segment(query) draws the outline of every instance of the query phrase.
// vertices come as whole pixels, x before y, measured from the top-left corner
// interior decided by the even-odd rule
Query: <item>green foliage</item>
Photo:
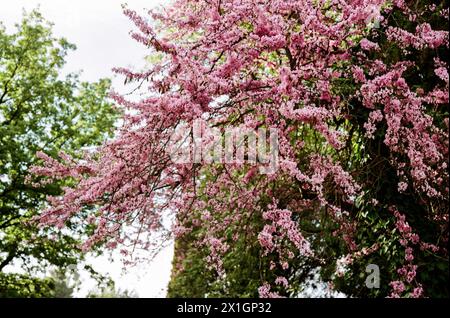
[[[109,283],[103,286],[102,286],[97,290],[90,291],[87,296],[87,298],[137,298],[138,296],[134,291],[117,289],[114,282],[110,281]]]
[[[8,274],[0,273],[0,298],[18,298],[41,297],[53,297],[54,285],[53,280],[49,278],[43,279],[31,277],[28,275],[12,274]]]
[[[47,196],[60,194],[62,183],[52,183],[38,189],[26,180],[31,166],[38,163],[35,155],[39,150],[56,157],[60,151],[77,156],[77,150],[98,145],[112,134],[114,123],[118,115],[106,97],[110,86],[109,79],[102,79],[95,83],[81,82],[76,74],[61,75],[67,53],[76,47],[63,38],[59,39],[53,37],[50,24],[36,11],[24,15],[22,22],[16,25],[17,31],[9,35],[0,23],[0,234],[0,271],[8,264],[17,263],[29,275],[45,271],[48,265],[62,267],[76,263],[83,258],[78,247],[80,238],[84,230],[71,223],[68,231],[62,232],[56,229],[41,229],[29,221],[41,211]],[[30,283],[32,287],[42,281],[22,275],[8,280],[9,289],[16,281],[18,289]],[[43,280],[42,290],[46,291],[48,286],[47,281]],[[32,296],[31,288],[24,296]],[[0,288],[4,288],[6,280],[3,279]],[[41,296],[45,293],[40,291],[34,296]]]

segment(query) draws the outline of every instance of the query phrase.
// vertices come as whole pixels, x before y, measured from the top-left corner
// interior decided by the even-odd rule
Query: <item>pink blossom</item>
[[[221,279],[226,277],[226,255],[234,255],[243,243],[262,248],[262,262],[272,271],[286,271],[274,281],[276,290],[289,286],[296,259],[320,261],[323,251],[315,245],[324,233],[330,233],[346,251],[343,255],[329,255],[329,263],[338,262],[337,275],[344,275],[350,264],[369,255],[389,241],[406,251],[393,257],[400,267],[391,274],[392,297],[421,296],[425,293],[418,284],[418,271],[413,262],[424,253],[435,253],[442,257],[448,256],[448,113],[448,65],[438,57],[448,48],[448,32],[441,29],[402,0],[396,0],[390,5],[378,0],[325,2],[297,1],[205,1],[177,0],[165,10],[142,16],[125,7],[124,14],[137,26],[131,36],[153,53],[162,54],[162,59],[138,73],[118,66],[114,71],[128,79],[141,80],[148,90],[137,96],[125,96],[112,92],[111,99],[124,110],[114,138],[77,160],[61,152],[56,159],[42,153],[36,154],[42,164],[31,169],[39,180],[28,179],[35,185],[70,179],[75,186],[64,188],[62,196],[48,197],[49,206],[38,218],[43,225],[61,227],[82,216],[87,207],[96,209],[85,221],[95,229],[83,245],[84,250],[106,241],[110,248],[123,249],[123,256],[129,255],[131,246],[148,250],[156,241],[191,234],[193,247],[207,251],[206,264]],[[278,135],[278,166],[272,174],[259,174],[264,162],[172,162],[167,146],[173,136],[184,137],[176,131],[183,123],[189,125],[199,118],[204,119],[199,146],[209,145],[214,141],[206,127],[217,127],[222,138],[226,128],[237,126],[254,130],[260,127],[277,130]],[[421,233],[401,204],[388,207],[389,198],[379,194],[392,189],[383,187],[387,176],[393,175],[394,186],[417,206],[424,221],[432,223],[436,233]],[[365,213],[371,213],[385,228],[383,233],[367,234]],[[278,297],[268,282],[258,288],[260,297]],[[302,223],[310,220],[320,234],[310,232]],[[409,26],[392,22],[390,10]],[[448,15],[448,10],[439,8],[432,16]],[[431,56],[425,71],[420,56]],[[175,220],[171,231],[164,225],[166,220]],[[430,75],[435,79],[425,83],[420,80]],[[377,28],[368,25],[375,20],[380,22]],[[387,58],[395,50],[395,61]],[[176,270],[188,265],[175,264]],[[332,223],[332,229],[321,227]]]
[[[289,284],[286,278],[281,276],[276,278],[275,282],[277,285],[281,285],[285,287],[286,289],[289,285]]]
[[[398,185],[398,190],[399,192],[403,192],[407,189],[408,185],[407,183],[403,182],[399,182]]]

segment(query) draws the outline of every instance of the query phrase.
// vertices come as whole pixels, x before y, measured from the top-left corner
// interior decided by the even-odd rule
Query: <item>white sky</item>
[[[77,72],[82,70],[81,79],[88,81],[95,81],[103,77],[113,78],[112,67],[127,67],[140,68],[144,66],[145,48],[130,38],[129,31],[133,29],[133,25],[122,13],[121,4],[126,3],[133,9],[140,12],[168,1],[160,0],[0,0],[0,19],[9,31],[13,31],[13,26],[21,20],[23,8],[29,11],[40,5],[40,11],[46,19],[54,23],[54,32],[55,36],[68,38],[69,42],[77,44],[77,50],[68,54],[65,72]],[[154,260],[151,264],[142,264],[129,269],[126,274],[122,274],[122,265],[119,259],[111,263],[106,257],[91,260],[94,268],[104,273],[110,273],[118,288],[136,291],[140,297],[164,297],[166,286],[169,280],[173,250],[173,244],[163,250]],[[123,78],[113,79],[113,86],[116,91],[123,92],[129,91],[122,86]],[[79,295],[83,294],[89,286],[88,282]]]

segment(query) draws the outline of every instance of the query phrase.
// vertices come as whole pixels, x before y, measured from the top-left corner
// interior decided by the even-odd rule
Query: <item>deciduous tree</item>
[[[175,220],[173,231],[177,245],[172,285],[172,293],[187,296],[188,286],[205,269],[209,270],[206,283],[198,283],[192,292],[201,296],[212,290],[219,295],[275,297],[298,295],[310,268],[320,268],[322,280],[351,296],[393,297],[448,296],[448,73],[446,59],[448,51],[448,1],[320,0],[289,1],[285,0],[177,0],[164,10],[149,12],[156,28],[146,18],[127,8],[123,11],[138,26],[132,37],[162,57],[147,71],[136,73],[120,68],[116,70],[131,81],[140,81],[148,87],[148,96],[137,102],[115,94],[115,101],[129,111],[123,116],[124,123],[115,139],[78,162],[65,156],[59,160],[43,155],[46,166],[35,168],[35,172],[51,180],[69,177],[78,181],[74,187],[65,189],[65,195],[51,198],[52,207],[39,217],[43,224],[60,226],[79,216],[87,208],[100,207],[89,219],[95,230],[85,243],[86,249],[105,239],[112,248],[118,245],[149,249],[156,234],[166,234],[165,218],[172,215]],[[263,163],[173,163],[166,146],[179,126],[200,119],[219,129],[237,126],[255,131],[259,128],[276,129],[279,137],[279,169],[269,174],[257,173]],[[369,289],[364,285],[367,264],[379,265],[382,283],[379,289]],[[204,264],[192,263],[197,256],[203,256]],[[205,145],[210,141],[204,138],[199,143]]]
[[[36,152],[43,151],[53,156],[65,153],[75,157],[83,148],[101,144],[106,137],[111,135],[117,112],[107,98],[110,82],[107,78],[94,83],[81,82],[76,74],[63,75],[62,69],[65,63],[66,55],[76,47],[63,38],[57,39],[52,35],[51,26],[36,10],[25,15],[14,33],[8,33],[4,27],[0,25],[0,253],[1,296],[11,295],[11,287],[36,286],[39,279],[32,276],[38,273],[45,273],[49,265],[60,267],[78,263],[83,257],[79,245],[82,236],[89,235],[90,229],[78,227],[76,219],[70,223],[65,231],[54,228],[42,228],[29,221],[41,212],[45,205],[46,196],[60,194],[63,186],[71,185],[69,181],[52,183],[37,188],[32,185],[32,180],[27,180],[30,166],[38,163]],[[25,274],[8,276],[4,271],[5,267],[13,264],[21,269]],[[40,293],[35,287],[36,296],[42,296],[47,289],[47,280],[44,280]],[[29,291],[21,296],[33,295],[33,291]],[[83,218],[81,213],[78,218]]]

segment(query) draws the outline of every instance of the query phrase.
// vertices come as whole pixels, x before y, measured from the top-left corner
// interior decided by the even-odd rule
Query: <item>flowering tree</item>
[[[64,196],[48,198],[52,206],[39,217],[42,224],[61,226],[82,211],[92,211],[88,223],[96,229],[83,245],[86,249],[105,240],[111,249],[121,244],[125,255],[136,247],[151,248],[162,237],[173,235],[177,242],[171,288],[173,295],[190,281],[186,278],[203,268],[211,270],[205,277],[210,283],[196,286],[200,296],[215,291],[219,295],[275,297],[297,295],[305,278],[312,269],[319,267],[322,279],[349,295],[364,296],[416,297],[448,295],[448,149],[448,74],[445,56],[448,52],[448,2],[361,0],[311,1],[263,0],[178,0],[164,10],[148,12],[156,27],[132,10],[124,7],[124,13],[138,26],[132,37],[148,47],[159,59],[149,70],[137,73],[119,67],[115,72],[148,87],[148,95],[138,103],[112,93],[117,103],[128,110],[116,138],[77,162],[64,154],[59,161],[42,154],[45,164],[33,170],[40,180],[70,178],[76,181],[76,187],[66,188]],[[278,132],[277,169],[264,175],[258,172],[265,162],[173,162],[167,146],[180,125],[190,124],[199,119],[222,132],[228,127],[237,125],[252,132],[262,127]],[[381,283],[379,289],[364,286],[368,263],[380,267]],[[192,271],[192,256],[204,255],[204,260]],[[164,225],[171,216],[175,225],[169,230]],[[209,138],[200,138],[199,144],[208,145]]]

